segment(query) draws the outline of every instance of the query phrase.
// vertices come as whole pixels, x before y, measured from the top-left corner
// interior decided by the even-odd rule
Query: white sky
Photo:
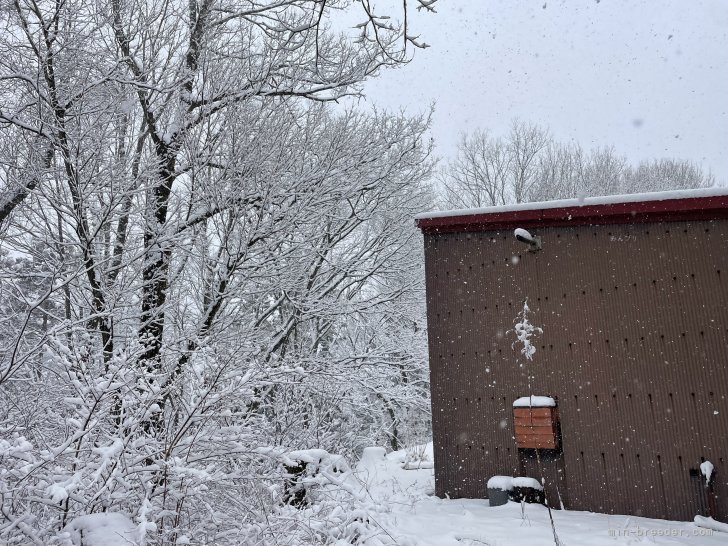
[[[436,14],[414,15],[410,28],[432,47],[416,53],[413,62],[400,69],[387,71],[364,87],[368,102],[381,107],[419,112],[436,103],[433,131],[437,154],[446,157],[453,155],[460,132],[484,127],[497,135],[505,134],[513,117],[547,126],[558,140],[579,142],[585,149],[611,144],[632,162],[645,158],[670,157],[693,160],[714,173],[719,182],[728,183],[728,0],[438,0]]]

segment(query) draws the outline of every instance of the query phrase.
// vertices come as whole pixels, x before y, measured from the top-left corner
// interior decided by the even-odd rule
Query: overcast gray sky
[[[433,131],[438,155],[452,156],[460,132],[487,127],[495,134],[505,134],[513,117],[547,126],[558,140],[579,142],[584,148],[612,145],[632,162],[645,158],[668,157],[690,159],[711,170],[720,182],[728,183],[728,0],[439,0],[436,14],[416,15],[410,26],[432,47],[417,52],[412,63],[400,69],[387,71],[366,86],[367,101],[378,106],[416,112],[436,103]]]

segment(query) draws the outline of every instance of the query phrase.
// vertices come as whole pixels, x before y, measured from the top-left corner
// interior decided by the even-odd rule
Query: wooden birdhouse
[[[518,448],[535,449],[549,449],[556,450],[560,449],[559,434],[559,415],[554,400],[546,397],[534,397],[532,406],[523,405],[522,398],[516,401],[513,407],[516,442]],[[541,403],[539,407],[539,398]]]

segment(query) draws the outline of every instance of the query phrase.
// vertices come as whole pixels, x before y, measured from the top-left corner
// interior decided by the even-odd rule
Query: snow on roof
[[[512,205],[494,206],[481,208],[461,209],[425,212],[416,215],[415,220],[500,213],[572,207],[578,207],[627,203],[658,201],[707,197],[728,196],[728,187],[707,188],[631,194],[601,196],[549,201],[523,203]]]

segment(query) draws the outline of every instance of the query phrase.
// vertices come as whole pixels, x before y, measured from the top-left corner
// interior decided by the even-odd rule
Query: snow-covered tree
[[[239,2],[210,1],[163,4],[116,0],[100,4],[77,0],[71,2],[18,2],[0,14],[5,29],[0,40],[0,153],[2,157],[0,303],[5,311],[0,361],[0,542],[44,544],[71,540],[79,516],[102,512],[123,512],[138,525],[136,541],[159,544],[275,542],[277,536],[315,543],[348,536],[341,521],[328,519],[332,504],[298,517],[283,507],[286,451],[314,448],[349,456],[368,443],[387,440],[394,447],[428,426],[419,245],[411,217],[431,203],[426,181],[432,168],[427,138],[428,118],[333,108],[327,103],[359,91],[362,82],[387,66],[406,62],[418,39],[364,2],[298,0]],[[334,32],[336,10],[359,9],[362,23],[351,35]]]

